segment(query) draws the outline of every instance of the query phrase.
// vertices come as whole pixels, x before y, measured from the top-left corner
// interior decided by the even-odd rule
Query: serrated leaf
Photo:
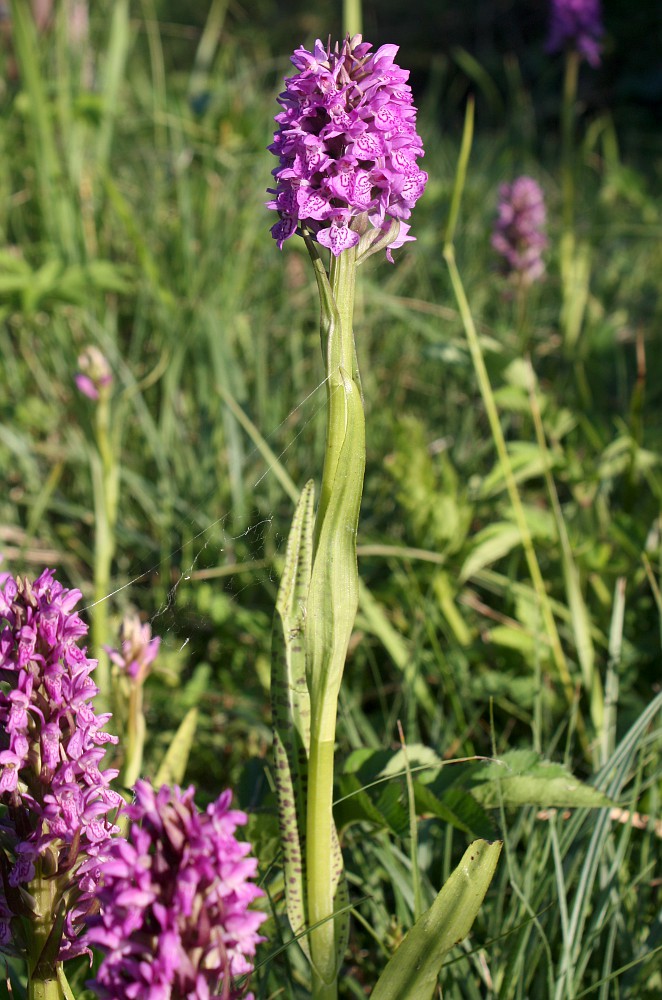
[[[364,787],[356,775],[350,774],[341,777],[339,784],[340,800],[334,808],[334,814],[338,828],[343,829],[354,822],[369,822],[381,829],[387,829],[400,836],[407,830],[407,814],[401,800],[401,813],[399,817],[394,811],[395,807],[391,792],[383,801],[390,814],[390,819],[386,816],[378,804]],[[396,788],[397,795],[402,796],[402,792]]]
[[[491,838],[495,832],[493,824],[483,808],[467,790],[454,787],[445,790],[442,797],[437,796],[430,786],[414,781],[414,792],[417,812],[421,814],[431,814],[467,834],[485,838]]]
[[[541,808],[570,808],[575,807],[594,808],[607,807],[613,804],[609,798],[592,786],[581,782],[560,764],[542,760],[532,751],[513,751],[494,763],[486,765],[473,775],[472,794],[486,808],[495,808],[502,802],[507,806],[516,807],[531,805]]]
[[[438,975],[445,957],[452,948],[467,936],[491,882],[501,850],[501,844],[478,840],[470,845],[458,866],[444,885],[431,907],[422,915],[406,936],[382,973],[371,995],[371,1000],[431,1000],[437,986]]]

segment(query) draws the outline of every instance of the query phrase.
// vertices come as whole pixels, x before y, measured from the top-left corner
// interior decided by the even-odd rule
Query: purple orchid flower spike
[[[109,646],[105,647],[112,662],[119,667],[121,672],[132,681],[139,684],[143,684],[158,653],[160,644],[160,637],[152,637],[150,624],[141,622],[139,615],[135,612],[129,612],[124,617],[120,630],[120,637],[121,649],[117,650]]]
[[[92,985],[101,1000],[162,1000],[215,1000],[239,1000],[245,993],[231,981],[249,974],[257,945],[262,939],[257,930],[267,915],[248,906],[264,893],[252,881],[258,861],[248,855],[251,846],[236,839],[235,830],[246,822],[246,814],[230,808],[231,793],[226,791],[202,813],[193,804],[194,789],[163,786],[156,792],[147,781],[139,780],[135,787],[135,802],[126,808],[131,824],[126,839],[117,839],[102,870],[101,913],[91,921],[90,940],[106,954]]]
[[[535,180],[527,176],[521,176],[509,184],[503,184],[499,190],[498,213],[491,242],[493,247],[501,255],[503,272],[516,278],[526,286],[541,278],[545,270],[542,254],[548,243],[544,230],[546,214],[543,192]]]
[[[286,89],[278,99],[284,110],[274,118],[279,126],[269,150],[280,159],[273,173],[277,185],[267,206],[280,214],[271,231],[279,247],[302,227],[335,256],[358,244],[360,237],[372,228],[380,232],[389,232],[394,219],[401,223],[399,236],[395,231],[389,249],[414,239],[404,222],[426,187],[427,173],[419,168],[417,160],[424,155],[423,144],[416,130],[416,111],[408,81],[409,73],[393,62],[399,47],[385,44],[373,53],[372,46],[357,35],[332,49],[317,39],[313,53],[300,47],[291,59],[299,73],[286,80]]]
[[[75,383],[80,392],[91,400],[96,402],[102,396],[108,396],[112,385],[113,377],[108,361],[101,351],[93,346],[88,346],[77,359],[80,371],[75,377]]]
[[[599,66],[601,53],[601,40],[604,34],[601,12],[600,0],[551,0],[550,21],[546,48],[549,53],[555,53],[567,49],[575,50],[593,67]]]
[[[74,610],[81,591],[64,589],[48,569],[33,583],[4,573],[0,585],[0,710],[0,801],[4,850],[1,858],[3,879],[0,885],[0,949],[11,948],[13,917],[32,919],[26,900],[46,878],[50,887],[51,913],[41,912],[41,919],[56,926],[59,912],[66,910],[58,954],[59,961],[90,951],[85,937],[85,919],[95,908],[99,869],[113,835],[119,832],[112,816],[124,801],[110,786],[117,770],[101,770],[106,745],[118,739],[102,729],[111,716],[95,714],[91,703],[98,690],[90,677],[96,663],[79,644],[88,629]]]

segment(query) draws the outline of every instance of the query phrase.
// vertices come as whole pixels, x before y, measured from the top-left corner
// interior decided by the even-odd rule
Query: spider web
[[[185,593],[188,584],[207,579],[218,579],[220,584],[231,588],[233,601],[238,602],[242,593],[252,585],[253,579],[237,587],[236,578],[247,573],[247,566],[241,566],[234,575],[229,567],[222,565],[223,554],[240,541],[249,541],[256,566],[261,566],[272,580],[272,565],[264,566],[264,538],[274,519],[273,512],[251,521],[236,534],[230,530],[235,510],[231,506],[216,518],[209,520],[204,527],[188,537],[187,542],[173,549],[155,561],[147,558],[131,566],[125,581],[98,600],[85,603],[79,612],[88,617],[93,608],[102,602],[115,602],[118,597],[129,592],[129,604],[131,591],[144,581],[157,579],[164,570],[173,571],[173,561],[192,545],[195,551],[177,571],[174,581],[169,583],[165,597],[147,619],[154,635],[160,636],[162,643],[169,644],[180,651],[191,641],[192,634],[181,640],[182,622],[186,619],[189,599]],[[280,431],[302,412],[304,417],[286,445],[275,456],[275,462],[268,462],[263,455],[264,469],[256,479],[246,487],[247,496],[256,495],[264,481],[274,474],[274,463],[280,463],[311,423],[318,420],[325,410],[326,398],[320,399],[320,390],[327,384],[324,378],[262,439],[270,445],[277,439]],[[225,543],[213,553],[216,566],[197,571],[198,564],[211,545],[217,545],[216,533],[220,526]],[[186,517],[178,519],[178,525],[189,529],[198,523],[197,515],[204,511],[204,502],[214,494],[211,487],[203,499]],[[255,444],[244,451],[244,465],[261,456],[259,448]],[[196,612],[192,629],[204,627],[205,618]],[[287,538],[279,535],[277,542],[279,550]]]

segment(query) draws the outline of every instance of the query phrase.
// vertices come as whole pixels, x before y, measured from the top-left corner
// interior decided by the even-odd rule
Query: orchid
[[[424,153],[422,141],[416,131],[416,111],[408,81],[409,73],[393,62],[399,47],[388,43],[372,53],[372,46],[357,35],[332,48],[317,39],[313,52],[299,47],[291,58],[299,73],[286,80],[286,90],[277,98],[284,109],[274,118],[279,126],[269,150],[279,157],[279,166],[272,171],[277,183],[267,207],[277,211],[280,219],[271,229],[279,247],[302,227],[335,256],[358,243],[361,235],[371,228],[390,235],[388,252],[413,239],[406,221],[427,183],[427,173],[419,168],[417,161]]]

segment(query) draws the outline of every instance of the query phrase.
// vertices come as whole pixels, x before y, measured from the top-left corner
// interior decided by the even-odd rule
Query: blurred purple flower
[[[105,647],[112,662],[116,664],[126,676],[137,683],[141,683],[146,679],[151,664],[157,656],[161,638],[151,636],[151,626],[147,623],[141,624],[139,616],[134,612],[126,615],[120,629],[121,650],[115,650],[110,647]]]
[[[416,160],[424,155],[422,142],[416,131],[416,111],[408,82],[409,73],[393,63],[399,47],[387,43],[373,53],[372,46],[357,35],[331,50],[318,39],[312,53],[300,47],[291,59],[299,73],[286,79],[286,89],[278,99],[284,110],[274,117],[279,126],[269,150],[281,161],[273,172],[277,188],[269,190],[275,197],[266,204],[281,217],[271,230],[279,248],[302,225],[336,256],[358,243],[361,234],[371,227],[387,233],[395,219],[400,225],[387,251],[412,240],[406,221],[427,183],[427,174],[419,168]]]
[[[133,822],[126,838],[114,840],[109,858],[102,867],[101,913],[92,919],[88,938],[106,954],[92,985],[101,1000],[233,1000],[244,994],[231,983],[232,977],[250,974],[257,944],[263,939],[257,931],[267,914],[247,908],[252,901],[264,894],[251,880],[257,869],[257,859],[247,857],[251,845],[236,840],[235,829],[246,822],[246,814],[230,809],[231,792],[226,791],[201,814],[193,802],[194,789],[163,786],[157,793],[147,781],[139,780],[135,787],[135,802],[125,810]]]
[[[0,587],[0,798],[3,842],[9,851],[0,853],[3,880],[0,884],[0,949],[8,938],[9,914],[26,915],[24,892],[38,870],[52,881],[52,919],[60,908],[67,910],[59,956],[62,960],[88,950],[82,929],[87,914],[95,907],[99,868],[113,835],[119,831],[107,817],[124,802],[109,786],[117,770],[100,770],[106,744],[118,740],[102,729],[111,715],[95,715],[91,703],[98,690],[90,676],[96,664],[78,644],[88,629],[73,609],[81,596],[80,591],[63,589],[51,570],[45,570],[35,582],[6,575]]]
[[[500,186],[497,218],[491,244],[502,257],[502,266],[505,273],[516,277],[525,284],[530,284],[541,277],[546,269],[541,254],[549,243],[544,232],[546,215],[543,192],[537,182],[528,176],[521,176],[509,184],[504,184]]]
[[[567,49],[575,50],[588,61],[591,66],[596,67],[600,64],[601,42],[604,31],[602,21],[600,0],[551,0],[549,31],[545,49],[551,54]]]
[[[99,349],[93,346],[88,346],[81,354],[78,359],[78,365],[81,370],[75,377],[76,385],[80,392],[93,401],[98,401],[101,395],[107,395],[112,384],[113,376],[107,359]]]

